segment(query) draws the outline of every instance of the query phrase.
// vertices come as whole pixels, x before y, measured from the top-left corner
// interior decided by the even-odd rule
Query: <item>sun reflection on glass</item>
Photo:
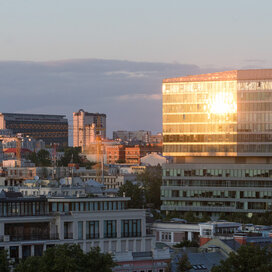
[[[237,104],[234,98],[232,93],[228,92],[219,92],[221,93],[216,93],[214,97],[211,98],[208,105],[209,111],[210,113],[215,114],[221,114],[236,113],[237,111]]]

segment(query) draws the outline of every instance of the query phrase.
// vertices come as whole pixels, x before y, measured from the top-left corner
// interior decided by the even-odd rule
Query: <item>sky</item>
[[[0,112],[61,113],[66,114],[71,120],[72,112],[81,108],[92,112],[104,112],[108,115],[109,137],[113,129],[149,129],[155,132],[161,130],[161,82],[163,78],[191,74],[241,68],[272,68],[271,32],[272,18],[272,0],[230,0],[226,1],[212,0],[139,0],[135,1],[123,0],[95,0],[0,0]]]

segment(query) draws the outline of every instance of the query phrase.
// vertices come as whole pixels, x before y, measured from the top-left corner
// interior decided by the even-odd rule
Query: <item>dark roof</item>
[[[207,253],[187,253],[189,260],[192,266],[192,270],[191,268],[190,271],[201,271],[203,272],[210,271],[213,266],[218,265],[219,265],[221,260],[225,260],[227,258],[224,256],[219,252],[209,252]]]
[[[18,198],[23,197],[22,193],[21,192],[7,191],[2,190],[0,193],[0,198]]]
[[[241,246],[241,244],[240,244],[236,241],[233,239],[228,239],[224,240],[220,240],[232,249],[232,250],[237,251]]]

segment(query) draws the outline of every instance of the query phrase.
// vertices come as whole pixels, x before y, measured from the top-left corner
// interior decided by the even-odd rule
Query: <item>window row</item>
[[[62,202],[52,202],[49,204],[49,208],[50,212],[60,212],[79,211],[98,211],[117,210],[121,210],[125,209],[125,202],[121,201],[94,201],[90,202],[66,202],[68,203]]]
[[[131,219],[129,220],[121,220],[121,237],[141,237],[142,232],[141,229],[141,219]],[[100,223],[102,222],[96,221],[87,221],[86,224],[86,239],[96,239],[100,238]],[[104,220],[103,225],[103,237],[106,238],[116,238],[117,236],[117,220]],[[84,239],[83,234],[83,221],[79,221],[78,224],[78,239]]]
[[[272,183],[270,178],[266,180],[253,180],[249,179],[243,180],[163,180],[162,185],[165,186],[177,186],[202,187],[227,187],[225,188],[234,187],[265,187],[270,188],[272,187]]]
[[[167,197],[188,198],[232,198],[259,199],[272,199],[272,191],[231,191],[223,190],[219,191],[211,190],[212,191],[204,190],[169,190],[165,189],[161,191],[161,196],[163,197]]]
[[[249,153],[271,153],[272,151],[272,144],[228,144],[230,145],[222,144],[207,144],[203,145],[199,144],[200,145],[196,144],[189,145],[191,144],[181,145],[176,144],[170,145],[171,144],[167,145],[163,145],[163,152],[177,152],[186,153],[190,152],[194,153],[198,153],[206,152],[204,153],[224,152],[228,152]]]
[[[180,169],[163,169],[163,176],[168,177],[173,177],[177,176],[186,177],[197,177],[195,176],[204,177],[272,177],[272,169],[194,169],[190,170]]]
[[[200,114],[194,113],[196,114],[164,114],[163,117],[163,122],[166,123],[187,123],[194,122],[198,123],[205,122],[215,122],[213,123],[229,121],[230,122],[237,122],[237,114],[235,113],[221,114],[222,115],[214,114],[210,114],[206,113]]]
[[[163,124],[163,133],[209,133],[214,132],[212,133],[221,132],[225,132],[223,133],[232,132],[236,132],[237,130],[237,124],[219,123],[211,123],[209,124],[174,124]],[[267,124],[268,128],[272,130],[272,124]],[[256,128],[258,129],[257,124],[256,124]],[[255,124],[251,124],[254,125],[255,125]]]
[[[21,201],[23,202],[0,202],[0,216],[25,216],[40,215],[44,215],[48,214],[48,206],[46,202],[35,201],[31,202]]]
[[[272,140],[272,134],[204,134],[184,135],[182,134],[178,135],[172,134],[174,135],[167,135],[163,136],[163,139],[164,143],[174,142],[176,143],[181,142],[185,142],[189,143],[194,142],[201,142],[205,143],[210,142],[259,142],[271,142]]]

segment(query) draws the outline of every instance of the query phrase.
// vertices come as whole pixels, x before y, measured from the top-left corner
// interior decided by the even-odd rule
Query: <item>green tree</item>
[[[28,158],[29,160],[30,158],[31,162],[35,163],[36,166],[43,167],[51,166],[51,163],[50,154],[47,150],[41,149],[40,151],[36,153],[34,152],[31,153]]]
[[[15,267],[15,272],[37,272],[35,271],[44,272],[75,272],[110,272],[115,265],[111,255],[106,253],[107,254],[101,253],[99,248],[92,248],[89,253],[84,254],[79,245],[70,245],[67,244],[55,246],[50,248],[45,251],[42,257],[29,257],[22,261]],[[0,270],[1,271],[10,271],[8,270]]]
[[[16,272],[35,272],[40,271],[41,263],[41,257],[32,256],[20,261],[18,265],[16,266],[15,271]]]
[[[42,257],[39,271],[43,272],[71,272],[76,271],[81,272],[85,271],[86,266],[85,257],[83,252],[78,245],[70,245],[64,244],[66,245],[61,245],[53,247],[47,249]]]
[[[3,272],[7,272],[11,271],[10,266],[11,268],[11,262],[8,256],[8,252],[5,250],[0,250],[0,271]]]
[[[271,248],[260,248],[259,246],[250,244],[248,245],[244,245],[240,247],[237,251],[237,253],[231,252],[226,260],[222,261],[220,265],[213,267],[211,271],[214,272],[267,272],[272,271],[272,257]]]
[[[185,254],[187,253],[183,254],[181,258],[179,260],[177,270],[179,272],[184,272],[189,271],[192,267],[191,263],[189,261],[187,254]]]
[[[160,197],[160,188],[162,184],[162,169],[160,165],[156,166],[148,166],[143,173],[139,174],[137,178],[138,180],[143,182],[143,186],[145,194],[145,200],[147,204],[152,204],[154,208],[159,209],[160,209],[161,202]]]
[[[179,243],[173,246],[177,248],[188,247],[199,247],[199,246],[198,242],[194,240],[190,241],[189,240],[186,240],[182,241]]]
[[[143,197],[143,191],[139,184],[134,184],[130,181],[126,181],[119,189],[118,194],[118,196],[123,196],[124,192],[126,197],[130,197],[131,199],[128,203],[128,207],[131,208],[142,208],[144,204]]]
[[[89,272],[111,272],[113,267],[116,266],[116,265],[113,260],[111,255],[107,253],[101,253],[99,247],[95,247],[97,248],[92,248],[86,255],[86,262],[85,260],[86,266],[85,264],[86,270],[84,271]]]
[[[65,148],[64,152],[64,156],[62,157],[58,163],[61,166],[68,166],[68,164],[72,162],[77,164],[81,164],[82,162],[82,158],[80,156],[81,148],[79,147],[67,147],[69,148]]]

